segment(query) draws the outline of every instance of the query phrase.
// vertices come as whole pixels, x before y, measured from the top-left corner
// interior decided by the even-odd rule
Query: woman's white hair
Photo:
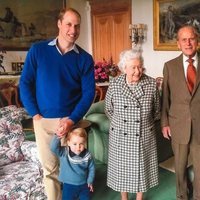
[[[131,49],[123,51],[120,54],[120,60],[118,64],[118,66],[121,72],[124,73],[124,70],[128,61],[135,59],[139,59],[143,67],[143,60],[144,62],[142,55],[142,49],[138,48],[133,48],[135,49]]]

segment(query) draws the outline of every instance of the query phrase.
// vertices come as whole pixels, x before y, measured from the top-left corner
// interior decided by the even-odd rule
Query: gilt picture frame
[[[7,50],[5,51],[14,50],[28,50],[32,43],[49,38],[50,39],[56,37],[58,32],[57,23],[57,16],[60,10],[61,9],[66,6],[66,0],[22,0],[1,0],[0,7],[0,50]]]
[[[178,29],[185,24],[187,24],[194,25],[197,29],[200,34],[200,17],[199,13],[200,5],[200,0],[189,0],[191,1],[185,0],[153,0],[153,34],[153,38],[154,50],[173,51],[174,51],[178,50],[176,41],[177,33]]]

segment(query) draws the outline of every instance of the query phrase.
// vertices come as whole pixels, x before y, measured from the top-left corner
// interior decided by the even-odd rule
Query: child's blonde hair
[[[72,129],[67,135],[67,139],[66,137],[67,141],[70,140],[71,136],[75,135],[81,137],[85,139],[86,142],[87,138],[87,133],[85,129],[83,128],[76,128]]]

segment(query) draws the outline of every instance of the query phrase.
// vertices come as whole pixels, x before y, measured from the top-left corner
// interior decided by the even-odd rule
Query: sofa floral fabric
[[[35,162],[37,165],[38,166],[41,168],[41,164],[38,158],[38,152],[36,147],[36,143],[32,141],[27,141],[23,142],[23,143],[21,147],[22,153],[23,151],[24,160],[29,161]]]
[[[18,108],[14,105],[9,105],[11,106],[8,106],[0,108],[0,118],[5,117],[10,117],[14,120],[21,121],[27,114],[26,115],[26,110],[23,108]]]
[[[24,140],[24,136],[21,124],[19,120],[16,118],[20,117],[20,112],[17,112],[18,109],[14,106],[9,107],[8,105],[7,107],[1,108],[0,111],[1,115],[0,126],[0,166],[8,164],[14,162],[18,161],[23,160],[23,155],[21,151],[21,146]]]
[[[38,166],[33,162],[19,161],[21,162],[11,163],[11,164],[0,167],[0,199],[3,200],[24,200],[31,199],[35,200],[37,199],[39,200],[46,199],[44,192],[44,188],[42,182],[42,172]]]
[[[25,139],[22,127],[20,122],[24,114],[24,110],[15,106],[8,106],[0,109],[0,200],[45,200],[47,199],[44,191],[44,187],[42,181],[43,173],[40,162],[39,162],[37,153],[36,144],[35,142],[28,141],[24,141]]]

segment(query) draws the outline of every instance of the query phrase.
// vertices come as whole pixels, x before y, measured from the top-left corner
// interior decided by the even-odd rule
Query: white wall
[[[162,76],[162,73],[164,62],[173,58],[179,55],[181,53],[178,51],[154,51],[153,48],[153,0],[132,0],[132,23],[142,23],[147,24],[147,39],[142,47],[143,49],[144,62],[146,69],[147,74],[153,77]],[[67,0],[68,6],[73,7],[79,11],[82,17],[82,21],[80,38],[78,39],[77,43],[87,51],[92,54],[91,33],[91,27],[90,8],[88,2],[85,0]],[[15,52],[8,52],[5,56],[4,62],[4,66],[7,66],[7,69],[11,69],[11,62],[14,62],[24,60],[27,52],[21,51],[17,51],[19,52],[13,51]]]
[[[27,51],[7,51],[4,55],[4,57],[2,65],[5,67],[6,71],[12,71],[11,67],[11,63],[14,62],[22,62],[24,61],[27,54]]]
[[[91,37],[92,39],[91,28],[91,24],[90,7],[89,2],[86,0],[67,0],[67,6],[70,7],[75,8],[81,15],[81,30],[79,38],[77,41],[78,46],[79,45],[90,53],[92,54],[92,42]]]

